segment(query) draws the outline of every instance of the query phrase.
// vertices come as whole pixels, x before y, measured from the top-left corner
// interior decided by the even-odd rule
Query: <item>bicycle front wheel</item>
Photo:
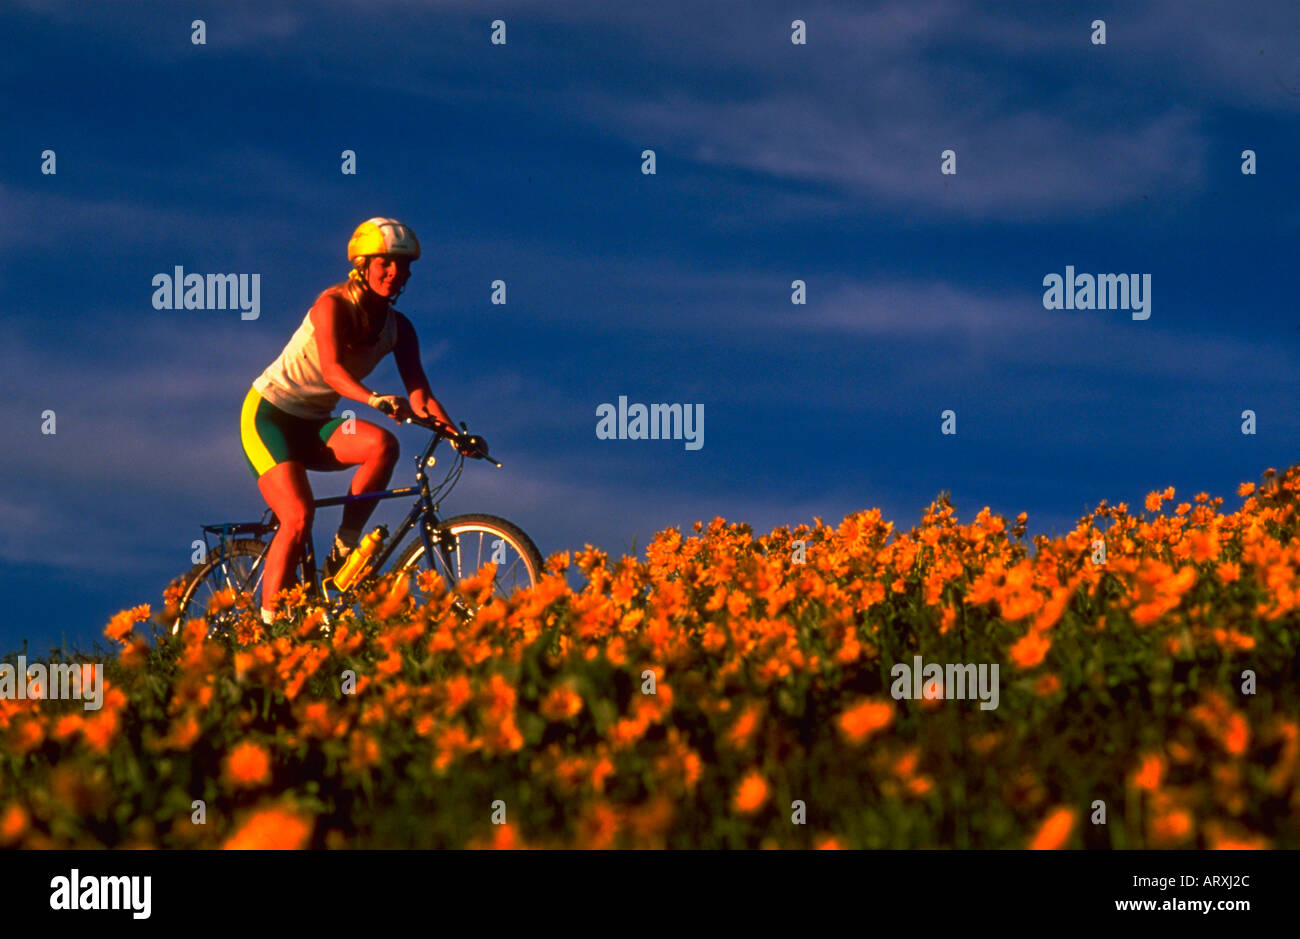
[[[423,539],[417,537],[396,561],[395,570],[415,572],[432,569],[452,585],[475,574],[489,563],[497,563],[493,591],[504,599],[518,589],[536,585],[544,568],[542,555],[529,536],[514,524],[496,516],[484,514],[466,514],[441,521],[441,542],[435,546],[433,564],[426,557]],[[410,592],[419,599],[423,597],[413,577]]]

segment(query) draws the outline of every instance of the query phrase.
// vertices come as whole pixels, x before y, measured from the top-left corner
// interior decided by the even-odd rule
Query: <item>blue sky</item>
[[[1300,6],[1290,3],[711,3],[413,3],[26,3],[0,10],[10,47],[0,66],[8,121],[0,154],[0,271],[6,340],[1,347],[0,648],[93,639],[117,609],[158,600],[203,522],[258,516],[264,507],[238,447],[237,412],[252,379],[276,356],[319,292],[346,275],[346,237],[367,216],[394,215],[414,227],[425,251],[398,306],[415,322],[432,387],[454,416],[488,438],[504,469],[471,464],[446,509],[499,513],[526,528],[546,553],[593,543],[620,554],[661,528],[721,516],[765,530],[878,506],[904,529],[946,488],[966,521],[985,505],[1009,516],[1028,511],[1031,532],[1063,532],[1101,499],[1135,502],[1157,487],[1220,495],[1235,509],[1237,484],[1292,463],[1297,437],[1295,237],[1299,223]],[[1137,323],[1123,310],[1044,310],[1042,278],[1066,269],[1152,275],[1151,319]],[[627,399],[704,404],[705,444],[596,439],[596,407]],[[192,272],[261,274],[261,312],[153,310],[151,278],[179,265]],[[318,495],[341,493],[347,474],[312,474]],[[402,391],[391,359],[371,377],[384,391]],[[404,428],[401,481],[421,434]],[[939,153],[957,150],[958,175],[939,174]],[[958,435],[940,435],[940,411],[957,411]],[[334,509],[317,517],[318,545],[338,522]],[[507,21],[507,45],[489,44],[490,21]],[[357,151],[357,176],[339,173],[341,150]],[[206,19],[207,45],[190,44],[192,18]],[[807,21],[808,45],[790,44],[793,18]],[[490,283],[507,281],[508,305],[490,304]],[[808,282],[808,304],[789,303],[794,278]],[[1107,21],[1107,45],[1089,42],[1092,19]],[[643,149],[657,151],[657,176],[640,174]],[[1258,412],[1258,435],[1239,432],[1245,408]],[[42,150],[57,152],[57,175],[40,174]],[[39,433],[43,410],[56,410],[58,434]],[[1258,153],[1258,175],[1240,173],[1245,148]]]

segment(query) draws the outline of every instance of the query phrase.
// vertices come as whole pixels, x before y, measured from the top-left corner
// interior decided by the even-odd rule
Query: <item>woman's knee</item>
[[[376,460],[389,465],[395,465],[400,453],[400,443],[394,434],[381,428],[378,433],[374,451]]]
[[[280,522],[280,531],[295,540],[299,540],[309,534],[314,520],[314,507],[309,503],[295,503],[277,508],[276,515]]]
[[[259,479],[259,488],[275,515],[283,534],[296,540],[310,532],[314,514],[313,497],[303,467],[295,463],[287,462],[276,465]]]

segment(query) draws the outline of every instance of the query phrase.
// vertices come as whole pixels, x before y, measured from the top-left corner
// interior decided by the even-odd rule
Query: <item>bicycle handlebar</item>
[[[419,426],[432,431],[441,437],[449,440],[459,450],[459,444],[463,441],[469,440],[474,437],[466,432],[458,431],[453,427],[435,419],[423,418],[414,415],[403,420],[402,423]],[[473,458],[483,459],[500,469],[502,464],[488,455],[484,441],[484,450]],[[390,416],[395,412],[386,401],[380,401],[378,410]]]

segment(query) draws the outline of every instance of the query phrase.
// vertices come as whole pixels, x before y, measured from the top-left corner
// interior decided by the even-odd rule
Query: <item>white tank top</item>
[[[253,388],[270,403],[292,415],[308,419],[328,419],[342,396],[323,379],[321,360],[309,311],[279,356],[253,383]],[[395,346],[397,330],[396,311],[390,306],[383,326],[375,342],[368,346],[347,345],[346,337],[341,337],[339,359],[349,374],[360,383]]]

